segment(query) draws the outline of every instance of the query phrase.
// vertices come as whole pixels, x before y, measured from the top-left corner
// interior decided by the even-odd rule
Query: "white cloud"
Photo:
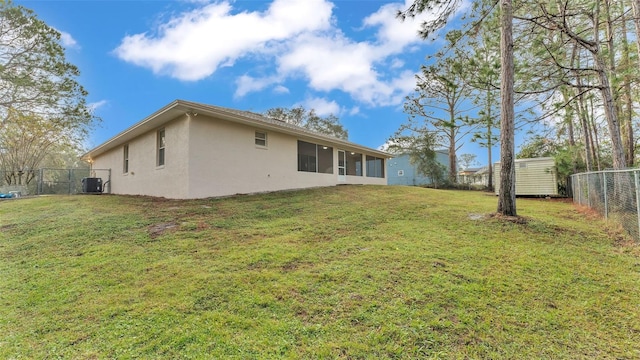
[[[337,27],[332,16],[334,5],[328,0],[274,0],[264,12],[234,11],[235,2],[225,1],[201,5],[197,9],[181,13],[149,32],[126,36],[113,52],[125,61],[150,69],[157,74],[167,75],[185,81],[195,81],[211,76],[221,66],[233,66],[239,59],[257,62],[258,66],[236,79],[236,97],[271,88],[276,93],[289,93],[286,81],[292,78],[301,78],[307,82],[310,89],[318,92],[343,91],[359,102],[372,106],[398,105],[416,84],[413,75],[404,71],[404,63],[399,57],[418,48],[422,41],[417,36],[418,25],[431,15],[426,14],[401,22],[395,16],[396,10],[407,8],[413,0],[383,5],[374,13],[364,18],[359,30],[367,40],[358,40],[348,37]],[[374,38],[368,36],[372,30],[376,33]]]
[[[286,94],[290,93],[290,90],[286,87],[282,85],[279,85],[274,88],[274,92],[278,94]]]
[[[418,24],[428,18],[428,14],[401,22],[395,16],[395,11],[409,5],[405,4],[388,4],[383,6],[376,12],[363,20],[364,28],[377,27],[376,38],[374,42],[363,41],[359,42],[345,37],[339,29],[334,29],[330,32],[303,34],[291,42],[290,49],[278,59],[279,65],[278,70],[283,78],[295,73],[307,78],[312,89],[326,92],[337,89],[342,90],[358,101],[373,106],[397,105],[403,101],[405,95],[415,87],[415,79],[412,73],[400,72],[405,64],[395,56],[404,53],[414,45],[422,41],[417,36]],[[386,65],[389,60],[392,65]]]
[[[324,0],[275,0],[265,12],[248,12],[232,13],[231,3],[225,1],[207,5],[174,18],[159,28],[156,34],[145,33],[126,36],[115,50],[115,54],[123,60],[148,68],[158,74],[167,74],[180,80],[193,81],[205,78],[212,74],[221,66],[231,66],[239,57],[254,53],[260,53],[273,42],[283,41],[301,33],[329,28],[332,4]]]
[[[393,69],[397,69],[402,68],[405,64],[406,63],[402,60],[398,58],[395,58],[391,60],[391,62],[390,67]]]
[[[405,0],[404,4],[393,3],[384,5],[376,12],[365,18],[363,21],[364,26],[369,27],[378,27],[377,36],[378,41],[384,45],[383,49],[391,53],[395,53],[403,49],[407,44],[418,41],[417,35],[419,24],[427,20],[434,19],[432,13],[425,13],[415,17],[414,19],[409,18],[404,21],[400,21],[396,16],[396,12],[401,9],[406,9],[415,1],[411,0]]]
[[[67,48],[78,48],[79,46],[77,42],[72,36],[72,35],[66,32],[53,28],[60,33],[62,45]]]
[[[273,84],[274,80],[269,78],[255,78],[248,75],[241,75],[236,81],[237,88],[234,97],[242,97],[248,93],[253,92],[260,91]]]
[[[292,73],[298,71],[302,72],[308,79],[312,88],[322,91],[329,91],[333,89],[340,89],[354,95],[360,89],[375,82],[378,75],[373,68],[371,48],[364,43],[355,43],[337,34],[332,38],[311,35],[298,39],[290,52],[282,56],[279,61],[279,71],[283,73]]]
[[[307,98],[303,104],[304,108],[309,109],[314,109],[316,114],[322,117],[330,115],[338,115],[341,110],[340,106],[334,101],[330,101],[323,98]]]
[[[397,51],[397,45],[401,49],[406,45],[416,41],[420,24],[433,21],[439,17],[440,13],[439,6],[433,10],[424,12],[418,15],[414,18],[408,18],[401,22],[396,16],[397,10],[401,10],[408,9],[414,2],[414,0],[405,0],[404,4],[395,3],[384,5],[375,13],[364,19],[364,25],[374,27],[379,26],[377,37],[382,43],[386,44],[386,48],[392,51]],[[467,10],[472,6],[470,0],[461,0],[458,5],[455,16]]]
[[[248,93],[261,91],[270,87],[273,86],[273,92],[277,94],[287,94],[291,91],[285,86],[277,83],[283,80],[277,77],[270,77],[256,78],[245,74],[237,78],[235,83],[237,87],[233,97],[239,98],[244,96]]]
[[[88,102],[87,107],[91,113],[95,113],[95,111],[104,106],[108,104],[108,101],[106,100],[100,100],[100,101],[89,103]]]

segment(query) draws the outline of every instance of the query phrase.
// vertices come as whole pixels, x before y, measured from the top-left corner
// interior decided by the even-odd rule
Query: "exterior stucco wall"
[[[344,148],[330,143],[318,143],[333,147],[333,174],[298,172],[297,141],[301,140],[314,143],[319,141],[213,118],[201,114],[196,116],[183,115],[128,142],[129,150],[129,172],[123,173],[124,145],[117,146],[110,150],[93,158],[92,167],[96,169],[111,169],[110,192],[114,194],[145,195],[179,199],[211,197],[314,187],[331,186],[340,184],[387,185],[387,178],[378,178],[363,176],[347,176],[339,183],[338,174],[338,150],[353,151],[363,154],[363,171],[366,175],[366,153],[359,149]],[[166,145],[164,166],[156,167],[157,149],[157,130],[165,128]],[[267,147],[255,146],[255,130],[267,133]]]
[[[95,158],[92,167],[102,169],[111,168],[111,181],[110,185],[111,193],[117,194],[140,195],[146,195],[173,198],[188,198],[187,176],[188,172],[188,117],[182,116],[166,124],[162,127],[146,133],[128,142],[129,148],[129,168],[127,174],[123,172],[124,146],[119,146]],[[165,166],[156,167],[157,145],[157,130],[165,128],[166,147],[165,152]]]
[[[330,144],[320,144],[333,147],[333,174],[301,172],[297,170],[297,137],[276,132],[214,119],[206,116],[197,116],[192,119],[190,130],[190,145],[189,198],[197,198],[314,187],[331,186],[338,184],[337,167],[337,146]],[[371,184],[386,185],[386,178],[371,178],[364,176],[347,176],[344,184]],[[255,130],[267,133],[267,148],[255,145]],[[303,141],[316,142],[302,139]]]

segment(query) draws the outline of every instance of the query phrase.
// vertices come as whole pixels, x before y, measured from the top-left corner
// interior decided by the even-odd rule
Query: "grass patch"
[[[618,232],[567,203],[542,200],[518,199],[518,208],[525,221],[514,222],[486,215],[495,210],[497,198],[480,193],[401,187],[343,186],[330,188],[218,199],[175,201],[143,197],[99,196],[41,197],[0,202],[0,350],[0,358],[396,358],[503,358],[631,359],[640,357],[640,260],[636,246],[618,246]]]

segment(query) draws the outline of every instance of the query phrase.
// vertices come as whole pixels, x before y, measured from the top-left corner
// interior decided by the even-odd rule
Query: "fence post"
[[[584,205],[582,202],[582,175],[578,175],[578,192],[577,190],[578,198],[578,204],[583,205]]]
[[[640,192],[638,170],[634,171],[635,184],[636,200],[636,209],[637,213],[639,230],[639,235],[640,233]]]
[[[41,195],[42,193],[43,174],[43,168],[40,168],[38,172],[38,180],[36,190],[36,195]]]
[[[604,199],[604,208],[605,206],[604,213],[605,219],[608,219],[608,198],[607,194],[608,192],[607,185],[607,181],[606,174],[604,171],[602,174],[603,179]]]
[[[588,192],[589,187],[587,185],[587,181],[588,183],[589,179],[588,175],[584,175],[580,176],[580,205],[584,205],[587,203],[586,202],[584,198],[582,190],[583,189],[586,187]]]
[[[590,209],[591,207],[591,184],[590,177],[587,173],[587,205]]]
[[[68,194],[71,195],[72,177],[72,169],[68,169]]]

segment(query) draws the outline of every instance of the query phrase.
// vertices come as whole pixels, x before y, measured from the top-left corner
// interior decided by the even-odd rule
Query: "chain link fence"
[[[21,172],[9,171],[0,171],[0,193],[6,194],[11,193],[17,193],[22,196],[35,195],[53,195],[74,194],[83,193],[83,178],[98,178],[102,179],[102,193],[110,193],[110,175],[111,171],[108,169],[95,169],[81,168],[63,169],[43,168],[37,170]]]
[[[572,192],[574,202],[591,208],[597,211],[607,219],[615,222],[621,226],[636,242],[640,242],[640,202],[640,169],[616,170],[575,174],[571,176]]]

